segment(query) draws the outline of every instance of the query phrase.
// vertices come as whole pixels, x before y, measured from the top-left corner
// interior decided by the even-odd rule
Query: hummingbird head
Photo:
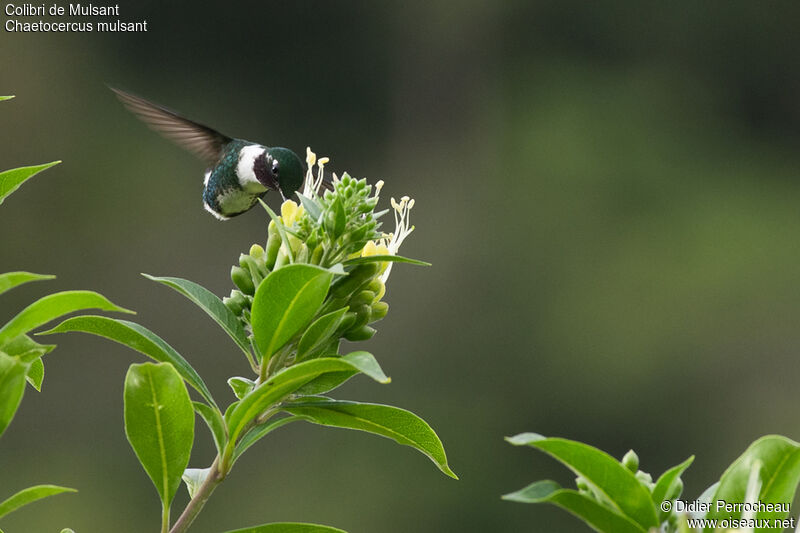
[[[273,164],[272,171],[284,197],[289,198],[302,186],[304,179],[304,172],[303,165],[299,157],[292,151],[286,148],[278,147],[267,149],[268,155],[272,158]]]

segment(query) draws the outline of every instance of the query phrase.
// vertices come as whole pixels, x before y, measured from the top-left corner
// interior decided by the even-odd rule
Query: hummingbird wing
[[[154,130],[187,149],[205,161],[211,167],[218,162],[225,147],[232,139],[211,128],[185,118],[174,112],[144,99],[113,87],[109,87],[126,107],[130,111]]]

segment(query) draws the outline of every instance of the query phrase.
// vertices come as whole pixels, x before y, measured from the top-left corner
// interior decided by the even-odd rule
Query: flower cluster
[[[308,169],[302,193],[297,193],[299,201],[285,200],[279,214],[271,213],[266,245],[253,244],[248,253],[240,256],[238,265],[232,268],[231,277],[236,287],[223,301],[242,321],[246,328],[250,327],[250,310],[256,289],[269,273],[289,264],[311,264],[334,272],[337,276],[320,311],[320,315],[347,308],[336,332],[337,348],[340,337],[352,341],[368,340],[376,331],[369,325],[385,317],[389,305],[382,301],[392,262],[389,256],[396,256],[402,241],[414,230],[409,221],[409,213],[415,201],[405,196],[399,202],[391,198],[396,227],[393,233],[382,233],[379,219],[390,210],[375,212],[383,182],[379,181],[372,187],[365,179],[357,180],[345,173],[339,179],[335,174],[329,182],[322,171],[329,158],[318,158],[309,148],[307,154]]]

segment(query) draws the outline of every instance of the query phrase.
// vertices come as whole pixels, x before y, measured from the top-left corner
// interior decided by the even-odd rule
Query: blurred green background
[[[452,2],[148,2],[120,2],[122,20],[149,20],[147,34],[0,34],[0,93],[19,96],[0,106],[0,169],[61,159],[65,162],[25,185],[0,208],[0,269],[55,273],[59,279],[3,295],[0,323],[40,294],[67,288],[93,289],[138,312],[137,320],[159,333],[196,366],[218,398],[233,399],[224,379],[248,371],[234,346],[202,313],[180,296],[138,274],[183,276],[227,295],[230,266],[251,243],[265,241],[265,215],[258,209],[222,224],[201,208],[202,163],[153,133],[124,110],[104,84],[126,88],[235,136],[332,157],[331,169],[387,181],[383,198],[407,194],[417,199],[411,219],[417,228],[402,253],[431,261],[433,268],[395,267],[386,299],[392,310],[366,348],[375,353],[394,383],[382,387],[362,377],[341,388],[336,397],[394,404],[419,413],[439,432],[460,482],[444,477],[422,455],[374,436],[313,426],[291,425],[253,448],[214,495],[192,531],[212,533],[271,521],[314,521],[356,532],[585,531],[584,526],[556,508],[503,503],[498,496],[542,477],[571,483],[570,473],[542,454],[505,445],[502,437],[524,431],[580,439],[620,456],[633,447],[654,476],[694,453],[698,459],[684,477],[689,498],[699,495],[752,440],[768,432],[800,437],[797,408],[800,340],[800,151],[800,4],[793,2]],[[124,439],[121,382],[136,354],[101,339],[73,334],[57,337],[59,349],[47,358],[43,393],[28,391],[16,418],[0,443],[0,498],[32,483],[52,482],[81,489],[21,511],[2,522],[6,532],[156,531],[159,523],[157,495]],[[212,445],[199,421],[191,466],[204,467],[212,460]],[[174,513],[188,500],[181,488]]]

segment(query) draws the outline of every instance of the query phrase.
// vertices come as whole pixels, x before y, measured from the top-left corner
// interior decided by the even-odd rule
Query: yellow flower
[[[285,227],[291,228],[294,224],[297,221],[303,216],[304,208],[291,200],[285,200],[281,206],[281,219]]]

